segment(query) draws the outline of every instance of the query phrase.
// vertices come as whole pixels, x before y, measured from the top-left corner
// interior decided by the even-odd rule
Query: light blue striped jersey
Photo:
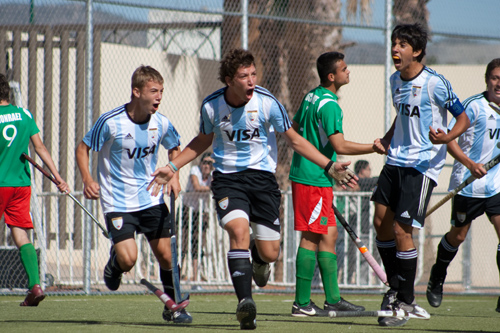
[[[474,162],[484,164],[500,153],[500,150],[497,145],[500,137],[500,116],[489,106],[484,92],[470,97],[464,101],[464,105],[471,124],[469,128],[459,137],[458,143],[463,152]],[[488,171],[486,175],[465,187],[459,194],[468,197],[485,198],[494,196],[500,192],[500,166],[497,165]],[[466,167],[456,160],[455,160],[449,186],[450,191],[454,189],[467,178],[472,174]],[[454,118],[448,127],[453,126],[455,122]]]
[[[101,115],[90,131],[85,135],[83,142],[93,150],[98,152],[98,172],[101,202],[104,213],[115,212],[136,212],[164,202],[162,194],[154,198],[146,189],[152,178],[151,174],[155,171],[158,158],[158,153],[160,144],[166,149],[174,148],[180,145],[180,137],[171,123],[164,115],[157,113],[151,115],[150,120],[141,124],[133,122],[126,111],[126,104]]]
[[[274,130],[281,132],[287,131],[292,125],[285,109],[269,91],[257,85],[251,99],[242,107],[234,108],[227,104],[224,97],[225,88],[220,89],[205,98],[201,107],[200,131],[204,134],[214,133],[213,147],[214,169],[224,173],[234,173],[249,169],[266,171],[274,173],[276,168],[277,158],[277,148]]]
[[[390,79],[393,100],[393,104],[397,112],[394,134],[391,140],[387,164],[403,167],[412,167],[436,182],[444,164],[446,155],[446,145],[434,145],[429,138],[429,125],[435,130],[439,128],[446,132],[447,124],[447,109],[455,116],[463,112],[463,107],[452,89],[451,85],[444,77],[428,67],[424,66],[422,70],[416,77],[409,81],[401,79],[399,71],[395,72]]]

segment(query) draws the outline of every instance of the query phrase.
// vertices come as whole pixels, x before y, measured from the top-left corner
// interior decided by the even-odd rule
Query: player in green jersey
[[[301,231],[301,239],[297,253],[296,270],[296,295],[292,310],[292,316],[327,316],[329,311],[363,311],[364,307],[354,305],[341,298],[337,278],[337,258],[335,248],[338,233],[332,207],[333,197],[332,189],[333,179],[322,169],[294,152],[289,178],[292,182],[292,191],[294,210],[294,220],[295,230]],[[382,146],[357,143],[345,140],[342,127],[343,114],[338,102],[337,92],[341,86],[349,83],[349,72],[342,53],[336,52],[326,52],[317,59],[317,69],[321,82],[319,86],[309,92],[304,98],[300,107],[293,120],[293,128],[323,154],[335,161],[337,154],[350,155],[366,154],[375,152],[384,153]],[[323,310],[310,301],[311,285],[317,259],[326,296]]]
[[[40,284],[37,255],[34,246],[29,240],[27,230],[33,228],[29,207],[30,207],[31,185],[29,162],[22,157],[22,153],[28,153],[28,146],[31,141],[37,154],[48,167],[59,183],[58,188],[62,193],[69,193],[69,188],[66,182],[61,178],[49,153],[38,134],[39,130],[31,114],[28,110],[10,104],[10,90],[9,83],[5,75],[0,74],[0,175],[0,219],[5,212],[5,223],[9,226],[13,240],[19,250],[21,261],[26,271],[28,278],[28,294],[26,298],[20,305],[25,306],[37,306],[45,297]]]

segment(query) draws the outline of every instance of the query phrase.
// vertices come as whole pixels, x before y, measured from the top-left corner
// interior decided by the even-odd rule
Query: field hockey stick
[[[402,318],[404,317],[416,319],[430,319],[430,315],[421,315],[408,312],[404,310],[380,310],[378,311],[329,311],[328,314],[330,318],[335,318],[358,317],[397,317]]]
[[[431,208],[427,211],[426,216],[427,217],[431,215],[431,214],[445,203],[452,198],[459,192],[476,179],[473,175],[469,176],[469,177],[453,190],[448,193],[447,195]],[[487,171],[493,167],[500,163],[500,154],[498,154],[492,159],[490,161],[483,165],[484,169]]]
[[[181,303],[189,298],[189,294],[181,295],[180,281],[179,278],[180,277],[178,261],[177,240],[177,235],[175,215],[175,195],[173,190],[170,197],[170,206],[171,228],[171,258],[172,271],[174,288],[175,300],[177,304]]]
[[[336,205],[332,205],[335,215],[337,219],[348,233],[351,239],[356,245],[358,249],[362,255],[378,277],[384,284],[388,286],[387,278],[386,274],[368,250],[367,248],[347,222],[335,206]]]
[[[77,204],[81,207],[84,211],[97,225],[102,231],[104,236],[109,239],[109,235],[105,229],[95,217],[70,193],[65,194],[67,195]],[[55,185],[59,185],[59,182],[53,177],[54,176],[44,169],[39,165],[30,157],[25,153],[23,153],[22,156],[44,175],[54,183]]]
[[[170,297],[145,279],[140,279],[140,283],[144,285],[160,299],[166,306],[170,311],[175,312],[183,309],[186,308],[189,303],[189,300],[187,299],[183,301],[179,304],[175,303]]]

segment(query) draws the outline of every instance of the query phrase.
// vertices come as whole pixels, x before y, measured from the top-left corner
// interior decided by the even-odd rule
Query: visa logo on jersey
[[[500,136],[500,129],[497,128],[493,129],[489,128],[491,129],[488,130],[490,139],[499,140]]]
[[[227,135],[230,141],[247,141],[251,140],[255,137],[259,137],[260,136],[258,127],[252,131],[252,130],[248,129],[240,129],[235,131],[231,131],[231,132],[226,130],[224,131]]]
[[[156,149],[156,145],[151,146],[153,147],[146,147],[142,148],[140,147],[136,147],[132,150],[125,148],[127,152],[129,159],[133,159],[135,158],[137,159],[144,158],[150,154],[154,153]]]
[[[411,117],[415,116],[419,118],[420,118],[420,112],[418,104],[412,107],[410,104],[401,103],[397,103],[396,106],[396,108],[401,115],[403,115]]]

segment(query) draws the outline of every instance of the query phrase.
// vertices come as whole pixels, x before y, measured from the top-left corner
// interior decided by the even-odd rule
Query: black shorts
[[[486,213],[489,219],[493,216],[500,214],[500,193],[488,198],[476,198],[457,195],[453,198],[452,204],[451,221],[451,225],[457,227],[462,227],[472,222],[476,218]]]
[[[279,213],[281,198],[281,193],[274,174],[265,171],[253,170],[246,170],[241,172],[226,174],[215,172],[211,186],[216,205],[217,214],[220,221],[229,213],[235,210],[242,210],[247,214],[251,222],[263,225],[280,233]]]
[[[379,177],[377,186],[371,200],[389,207],[394,213],[394,220],[418,228],[422,228],[424,224],[427,208],[431,195],[436,183],[415,169],[399,167],[386,164],[383,169]]]
[[[127,239],[134,238],[135,233],[143,233],[149,241],[156,239],[171,237],[170,229],[171,227],[169,211],[165,204],[160,204],[141,211],[133,212],[113,212],[105,214],[105,216],[108,232],[114,244]]]

